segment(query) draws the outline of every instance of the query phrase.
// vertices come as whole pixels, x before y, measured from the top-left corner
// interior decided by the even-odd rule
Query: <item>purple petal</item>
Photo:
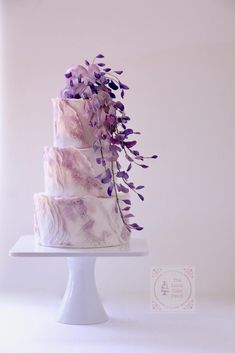
[[[121,210],[123,211],[129,211],[130,209],[130,207],[126,207]]]
[[[144,201],[144,199],[143,195],[139,194],[137,194],[142,201]]]
[[[107,169],[106,170],[106,177],[108,178],[112,178],[112,174],[109,168]]]
[[[101,67],[104,67],[106,65],[103,63],[98,63],[97,65]]]
[[[124,105],[119,101],[115,103],[115,108],[117,108],[121,110],[122,112],[124,109]]]
[[[102,178],[101,181],[103,184],[109,183],[110,182],[110,178],[106,177],[104,178]]]
[[[143,228],[144,227],[140,227],[138,224],[134,223],[129,225],[131,226],[129,227],[131,227],[137,230],[142,230]]]
[[[150,166],[142,164],[140,166],[143,168],[148,168]]]
[[[104,71],[106,72],[110,72],[111,70],[111,68],[105,68]]]
[[[121,90],[121,98],[124,98],[124,90]]]
[[[128,141],[124,142],[124,145],[128,148],[132,148],[135,144],[136,146],[137,141],[133,140],[134,141]]]
[[[66,72],[65,75],[66,78],[71,78],[72,77],[72,73],[70,72]]]
[[[141,185],[135,188],[137,189],[135,190],[139,190],[145,188],[143,187],[145,186]]]
[[[158,156],[157,155],[153,155],[153,156],[150,157],[154,159],[158,158]]]
[[[111,80],[108,84],[108,86],[114,90],[118,90],[118,86]]]
[[[133,183],[134,182],[130,182],[126,184],[132,189],[135,189],[135,187]]]
[[[114,99],[116,98],[116,96],[113,92],[109,92],[110,97]]]
[[[131,162],[135,161],[129,156],[130,155],[125,154],[126,159]]]
[[[95,78],[100,79],[101,75],[101,74],[94,72],[94,74]]]
[[[135,216],[132,214],[128,214],[123,217],[125,218],[130,218]]]
[[[96,58],[104,58],[104,55],[103,54],[100,54],[96,55]]]
[[[126,135],[125,136],[131,135],[129,134],[133,134],[133,130],[129,128],[124,131],[122,132]]]
[[[119,81],[119,87],[122,89],[127,90],[130,88],[128,86]]]
[[[131,201],[128,199],[124,199],[126,200],[121,200],[128,205],[131,205]]]
[[[118,191],[126,193],[130,192],[129,191],[129,189],[125,187],[125,186],[121,184],[117,184]]]
[[[115,70],[114,72],[118,74],[119,75],[120,75],[124,72],[121,70]]]
[[[139,151],[135,150],[132,150],[132,153],[136,156],[138,156],[140,154]]]
[[[130,163],[127,169],[127,172],[131,170],[132,166],[132,163]]]
[[[88,66],[91,64],[86,60],[85,59],[85,64]]]
[[[101,164],[101,158],[99,157],[97,158],[96,159],[97,164]]]
[[[120,177],[124,179],[128,179],[129,178],[128,174],[124,171],[118,171],[116,175],[118,176],[116,177]]]
[[[112,194],[113,188],[113,184],[112,184],[108,187],[107,192],[110,197]]]

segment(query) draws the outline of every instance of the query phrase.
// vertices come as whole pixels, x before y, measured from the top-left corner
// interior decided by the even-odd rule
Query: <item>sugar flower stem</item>
[[[130,188],[128,184],[124,178],[122,178],[123,182],[129,187],[127,188]],[[130,189],[138,195],[138,192],[133,188]],[[120,168],[118,168],[118,164],[116,164],[117,166],[118,171],[120,171]]]
[[[137,165],[139,166],[141,165],[137,163],[134,159],[134,158],[131,157],[132,158],[132,162]],[[130,157],[127,152],[127,151],[124,145],[123,148],[126,154]],[[128,150],[130,150],[129,147]],[[145,158],[147,157],[142,157]]]
[[[111,165],[112,177],[114,190],[117,204],[121,218],[124,224],[128,230],[129,231],[130,231],[129,226],[126,222],[123,215],[120,204],[117,191],[115,179],[114,166],[114,164],[112,160]]]

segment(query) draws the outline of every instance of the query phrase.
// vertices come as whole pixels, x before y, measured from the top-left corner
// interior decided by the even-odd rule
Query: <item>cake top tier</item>
[[[97,129],[93,128],[89,125],[92,118],[92,112],[89,111],[88,101],[83,99],[67,99],[55,98],[57,99],[52,99],[54,115],[54,147],[65,147],[72,146],[82,148],[93,147],[94,144],[97,138]]]

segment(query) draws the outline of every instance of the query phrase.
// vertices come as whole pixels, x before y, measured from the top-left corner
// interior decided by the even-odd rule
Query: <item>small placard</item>
[[[156,267],[151,269],[151,307],[153,311],[180,312],[193,311],[195,308],[195,272],[193,267]]]

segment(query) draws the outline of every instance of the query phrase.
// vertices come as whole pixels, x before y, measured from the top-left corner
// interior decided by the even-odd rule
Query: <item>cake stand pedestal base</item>
[[[21,236],[9,252],[10,256],[21,257],[63,257],[67,258],[69,274],[68,282],[57,320],[61,323],[78,325],[87,324],[96,324],[104,322],[108,320],[107,316],[98,295],[95,282],[95,263],[97,257],[107,258],[114,257],[136,257],[148,255],[148,251],[146,239],[135,237],[131,238],[128,243],[117,246],[113,246],[101,248],[91,248],[83,249],[47,247],[36,244],[34,235]]]
[[[67,261],[69,272],[69,276],[66,290],[62,301],[57,321],[61,323],[78,325],[83,324],[94,324],[106,322],[108,318],[99,297],[95,282],[95,267],[96,257],[68,257]]]

